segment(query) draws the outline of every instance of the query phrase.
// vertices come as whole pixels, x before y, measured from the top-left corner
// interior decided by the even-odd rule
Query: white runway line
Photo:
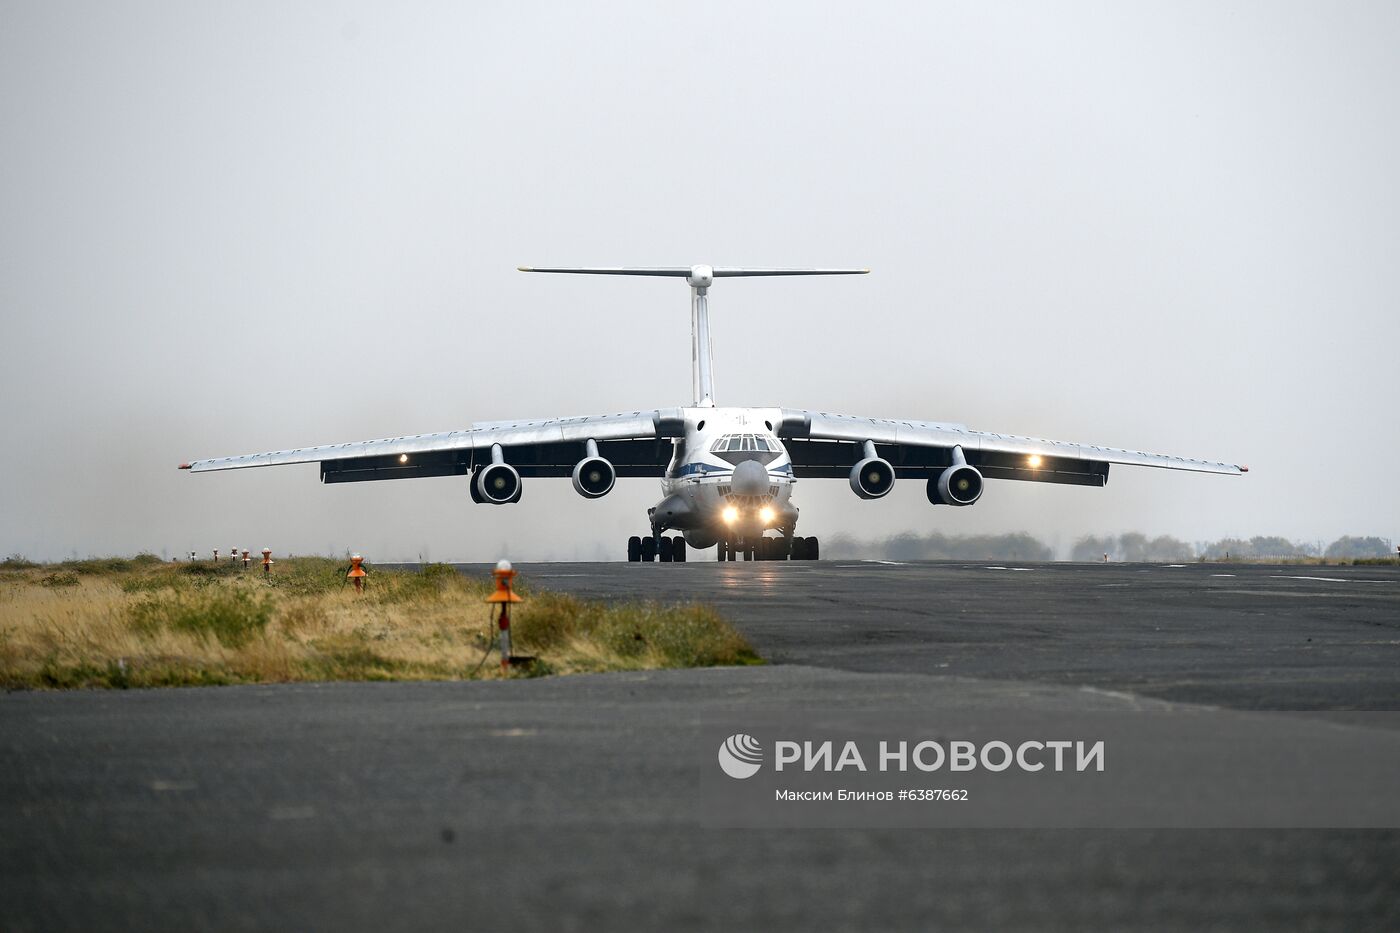
[[[1388,583],[1393,581],[1346,578],[1333,578],[1313,576],[1285,575],[1273,574],[1273,578],[1293,579],[1309,581],[1328,582],[1359,583],[1371,583],[1375,584]]]

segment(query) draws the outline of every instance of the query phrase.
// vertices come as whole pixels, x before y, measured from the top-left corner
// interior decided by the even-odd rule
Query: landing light
[[[722,517],[725,522],[731,524],[737,520],[738,516],[738,509],[733,506],[726,506],[722,512]]]
[[[774,511],[771,507],[765,506],[760,511],[760,519],[765,524],[771,523],[775,515]]]
[[[1027,459],[1028,466],[1033,469],[1041,467],[1042,459],[1040,455],[1030,455]]]
[[[408,459],[409,459],[407,454],[401,454],[398,459],[400,463],[407,463]]]

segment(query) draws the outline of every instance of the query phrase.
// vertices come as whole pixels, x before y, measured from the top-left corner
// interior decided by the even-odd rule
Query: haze
[[[1345,533],[1400,537],[1397,436],[1400,257],[1400,6],[1390,3],[950,4],[302,4],[0,3],[0,389],[4,397],[0,552],[40,557],[238,547],[439,559],[619,558],[659,493],[654,480],[624,480],[602,501],[584,501],[563,481],[527,480],[519,507],[474,507],[461,478],[322,486],[315,465],[192,476],[174,469],[182,460],[466,427],[474,420],[609,412],[689,403],[688,292],[676,281],[521,275],[517,264],[862,265],[869,277],[723,281],[712,290],[718,401],[961,422],[976,428],[1249,464],[1241,480],[1116,467],[1105,490],[994,482],[973,509],[931,508],[914,481],[879,502],[859,502],[842,481],[804,481],[796,491],[803,535],[1029,531],[1065,549],[1076,537],[1135,529],[1193,540],[1260,533],[1324,541]]]

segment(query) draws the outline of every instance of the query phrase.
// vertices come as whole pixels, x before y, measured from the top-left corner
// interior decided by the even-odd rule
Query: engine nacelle
[[[964,463],[950,466],[937,476],[929,478],[927,486],[927,495],[930,503],[957,506],[966,506],[974,504],[982,494],[984,482],[981,473],[974,467]]]
[[[850,486],[857,496],[863,499],[876,499],[887,495],[892,489],[895,479],[894,469],[888,461],[878,457],[865,457],[852,468],[850,475]]]
[[[594,499],[602,497],[613,489],[617,475],[612,464],[605,458],[594,456],[581,460],[572,470],[572,481],[575,491],[585,498]]]
[[[495,462],[478,470],[473,480],[473,499],[488,504],[505,504],[519,501],[522,489],[522,480],[517,470],[509,464],[502,462]]]

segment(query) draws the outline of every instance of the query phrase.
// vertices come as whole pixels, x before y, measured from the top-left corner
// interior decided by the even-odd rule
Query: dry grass
[[[0,564],[0,685],[8,688],[135,687],[326,680],[442,680],[503,677],[495,654],[478,666],[496,636],[484,599],[491,585],[463,577],[448,567],[430,565],[422,571],[372,571],[366,594],[357,596],[344,580],[345,566],[329,559],[299,558],[279,562],[270,580],[255,568],[245,573],[227,565],[171,565],[151,559],[76,562],[44,566]],[[514,652],[538,658],[527,673],[538,674],[759,663],[749,643],[710,608],[695,604],[599,603],[528,589],[512,613]]]

